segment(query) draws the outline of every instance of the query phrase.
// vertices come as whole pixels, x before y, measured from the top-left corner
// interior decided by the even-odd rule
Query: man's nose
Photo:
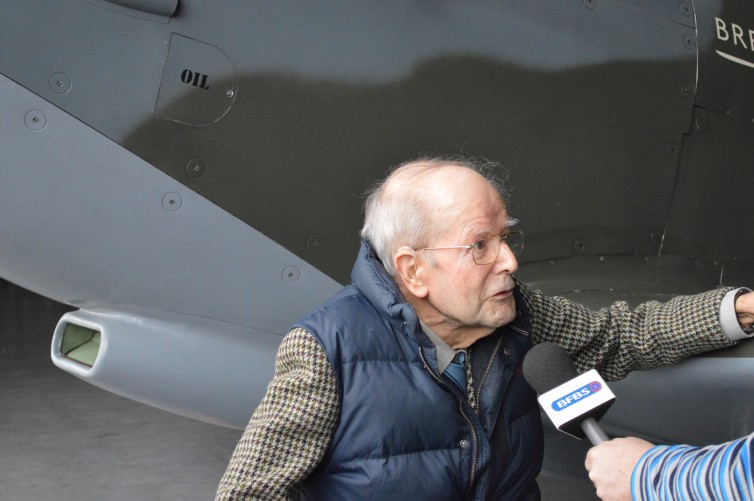
[[[501,243],[495,265],[496,271],[511,274],[517,271],[518,267],[518,262],[516,257],[509,246],[503,242]]]

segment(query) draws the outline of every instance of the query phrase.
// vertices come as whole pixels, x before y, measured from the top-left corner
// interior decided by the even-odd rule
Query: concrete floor
[[[172,500],[212,500],[217,485],[241,431],[222,428],[173,415],[117,396],[92,386],[54,367],[49,355],[52,332],[65,307],[0,280],[0,461],[0,501]]]
[[[211,500],[241,431],[222,428],[173,415],[115,395],[90,385],[54,367],[49,356],[51,338],[56,322],[68,308],[0,280],[0,500],[4,501],[183,500]],[[591,484],[540,478],[544,501],[595,500]],[[579,450],[574,455],[577,470],[583,463],[583,454]],[[584,447],[575,441],[574,447]]]

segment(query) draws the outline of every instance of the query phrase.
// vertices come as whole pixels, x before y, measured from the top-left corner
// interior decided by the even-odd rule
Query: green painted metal
[[[65,357],[90,367],[94,365],[98,355],[101,341],[101,333],[95,330],[69,323],[66,327],[63,336],[61,346],[61,352]]]

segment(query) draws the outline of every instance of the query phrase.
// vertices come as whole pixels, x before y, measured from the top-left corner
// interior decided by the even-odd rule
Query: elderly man
[[[628,371],[672,363],[692,354],[735,343],[720,331],[720,307],[725,289],[673,300],[666,304],[646,303],[633,312],[622,302],[596,313],[561,298],[549,298],[513,279],[523,239],[503,201],[501,185],[467,161],[432,158],[410,162],[399,167],[367,197],[363,240],[349,285],[295,326],[280,345],[274,378],[236,448],[218,490],[217,499],[416,500],[527,500],[540,498],[535,479],[541,468],[543,441],[536,395],[523,379],[520,365],[531,344],[546,340],[559,343],[571,353],[578,369],[598,368],[606,379],[622,378]]]

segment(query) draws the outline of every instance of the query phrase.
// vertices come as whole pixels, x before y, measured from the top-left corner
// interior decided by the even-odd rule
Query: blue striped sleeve
[[[754,472],[751,459],[754,448],[754,433],[746,437],[726,443],[702,448],[685,445],[668,446],[664,445],[655,446],[644,454],[634,468],[631,480],[632,499],[636,501],[649,501],[673,499],[694,501],[715,499],[724,500],[742,500],[754,501]]]

